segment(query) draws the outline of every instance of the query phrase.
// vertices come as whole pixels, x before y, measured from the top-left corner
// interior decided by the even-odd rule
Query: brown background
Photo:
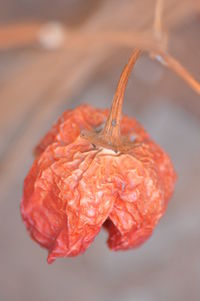
[[[74,107],[84,102],[100,107],[106,107],[110,105],[119,75],[132,49],[124,47],[95,48],[93,53],[77,50],[53,51],[49,52],[33,44],[27,46],[1,50],[0,55],[0,220],[0,300],[31,301],[72,300],[105,301],[136,301],[175,300],[186,301],[200,299],[200,97],[180,79],[144,54],[138,62],[129,82],[126,94],[124,111],[144,124],[154,139],[162,145],[170,154],[178,174],[178,180],[175,193],[165,216],[161,221],[151,239],[143,246],[137,250],[115,253],[108,250],[106,244],[107,235],[103,230],[93,244],[84,255],[71,259],[60,259],[50,266],[46,263],[46,251],[42,249],[30,239],[21,220],[19,209],[23,180],[33,160],[32,151],[34,146],[63,110]],[[60,1],[19,1],[9,0],[1,5],[0,16],[1,26],[16,22],[62,20],[68,28],[80,30],[89,22],[89,30],[96,26],[101,28],[138,29],[151,26],[155,1],[94,1],[90,0]],[[198,6],[194,9],[192,2],[169,0],[165,13],[166,26],[170,29],[170,50],[200,81],[200,41],[199,37],[200,27]]]

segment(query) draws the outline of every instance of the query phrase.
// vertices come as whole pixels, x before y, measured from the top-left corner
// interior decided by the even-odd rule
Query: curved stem
[[[134,50],[130,58],[121,75],[112,104],[111,110],[107,120],[104,128],[101,133],[103,136],[105,141],[109,144],[114,146],[120,144],[120,122],[121,118],[124,95],[126,87],[131,71],[141,52],[141,50],[137,49],[135,50]]]
[[[142,51],[138,49],[135,49],[132,54],[120,77],[115,94],[113,100],[109,115],[107,119],[104,127],[101,132],[91,131],[82,131],[81,136],[85,139],[89,140],[94,146],[94,147],[99,146],[111,149],[115,151],[125,151],[132,147],[132,143],[124,136],[121,136],[120,129],[120,123],[121,119],[123,102],[124,98],[125,91],[129,77],[133,67],[139,56]]]

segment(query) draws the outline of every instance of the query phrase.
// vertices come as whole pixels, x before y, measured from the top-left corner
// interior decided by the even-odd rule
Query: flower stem
[[[116,91],[113,100],[109,115],[106,121],[104,128],[100,132],[94,131],[81,131],[81,137],[90,141],[95,147],[99,146],[111,149],[115,151],[125,151],[131,147],[132,147],[132,143],[126,138],[128,137],[121,136],[120,129],[120,123],[121,119],[123,102],[124,98],[125,91],[129,77],[133,67],[135,64],[141,52],[139,49],[135,49],[132,54],[120,77]]]
[[[121,119],[123,102],[124,98],[125,91],[129,77],[133,67],[135,64],[141,52],[141,50],[137,49],[135,49],[132,54],[120,77],[114,98],[112,104],[111,110],[103,130],[102,129],[101,135],[103,136],[103,140],[113,147],[118,146],[119,146],[121,141],[120,128],[120,123]]]

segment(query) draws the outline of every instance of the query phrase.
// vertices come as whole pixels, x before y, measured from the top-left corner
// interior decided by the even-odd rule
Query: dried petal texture
[[[33,239],[49,250],[48,263],[52,262],[58,257],[75,256],[84,252],[89,246],[104,225],[109,234],[108,245],[112,250],[123,250],[135,247],[144,242],[152,233],[157,223],[166,210],[167,203],[174,189],[175,173],[171,161],[165,152],[151,140],[141,125],[133,119],[123,115],[121,122],[121,133],[134,143],[132,149],[126,153],[114,151],[104,147],[95,147],[87,140],[80,136],[81,131],[86,129],[98,132],[103,126],[108,115],[108,111],[93,108],[84,104],[73,111],[66,111],[41,142],[37,149],[37,157],[24,182],[24,192],[21,204],[21,212],[25,223]]]
[[[130,173],[125,175],[124,189],[119,194],[108,220],[105,225],[109,233],[108,246],[114,250],[124,250],[136,247],[140,245],[150,237],[157,223],[164,213],[166,209],[167,202],[174,189],[174,184],[176,177],[172,164],[168,156],[156,145],[152,141],[148,140],[142,143],[136,144],[134,148],[129,152],[129,158],[126,154],[127,160],[127,167],[124,159],[122,165],[123,167],[123,171],[127,172],[130,167]],[[132,166],[130,165],[132,161]]]
[[[81,105],[73,110],[69,110],[65,111],[55,124],[54,124],[52,128],[44,137],[38,145],[35,150],[36,155],[39,155],[49,145],[54,142],[58,142],[64,145],[73,142],[80,134],[82,130],[92,130],[95,126],[95,128],[104,123],[108,114],[108,110],[102,110],[94,108],[88,105]]]
[[[73,110],[69,110],[65,111],[52,128],[44,137],[37,146],[35,150],[36,155],[41,154],[47,146],[54,142],[58,142],[63,145],[71,143],[79,136],[82,130],[92,130],[97,129],[97,131],[102,129],[107,118],[109,113],[109,110],[98,109],[88,105],[82,105]],[[128,135],[131,141],[142,138],[148,137],[148,135],[141,125],[137,121],[126,116],[122,116],[121,131],[122,135]]]
[[[98,233],[102,225],[106,219],[112,207],[114,199],[112,193],[112,183],[107,183],[106,174],[101,177],[96,176],[101,172],[101,160],[95,159],[99,151],[91,149],[91,147],[83,138],[78,138],[76,142],[66,147],[59,145],[55,143],[48,147],[43,153],[35,162],[29,174],[25,180],[24,193],[21,208],[23,218],[33,238],[43,246],[49,250],[48,262],[52,262],[56,257],[69,256],[75,256],[85,250],[93,240]]]
[[[174,189],[174,184],[176,180],[176,175],[174,170],[173,165],[168,155],[157,144],[152,141],[148,140],[148,146],[151,150],[156,166],[157,164],[158,170],[158,175],[160,178],[163,186],[165,199],[167,204],[173,193]]]

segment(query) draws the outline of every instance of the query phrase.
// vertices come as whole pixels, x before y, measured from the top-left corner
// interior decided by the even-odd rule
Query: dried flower
[[[130,72],[140,53],[139,49],[135,50],[132,55],[121,76],[110,112],[106,110],[97,109],[87,105],[83,105],[73,110],[69,110],[64,113],[50,131],[36,148],[36,159],[24,182],[24,192],[21,204],[21,211],[23,219],[33,239],[49,250],[48,263],[52,262],[58,257],[76,256],[85,251],[92,242],[103,226],[107,229],[109,234],[108,247],[114,250],[124,250],[136,247],[145,241],[152,233],[157,223],[165,211],[169,199],[174,189],[175,173],[171,162],[167,154],[156,144],[152,141],[147,133],[137,121],[126,116],[122,116],[122,107],[125,89]]]

